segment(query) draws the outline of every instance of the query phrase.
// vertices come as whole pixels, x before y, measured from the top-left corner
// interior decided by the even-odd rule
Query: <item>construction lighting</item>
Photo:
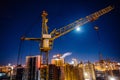
[[[86,76],[88,76],[88,73],[86,72],[83,74]]]
[[[112,78],[109,79],[111,80],[116,80],[116,79],[112,77]]]
[[[11,67],[12,71],[14,68],[12,65]]]
[[[107,80],[116,80],[115,77],[109,77],[109,79]]]
[[[73,65],[74,63],[73,59],[69,64]]]
[[[0,78],[2,76],[1,72],[0,74]]]
[[[117,64],[120,65],[120,63]]]
[[[9,63],[8,66],[11,66],[11,63]]]

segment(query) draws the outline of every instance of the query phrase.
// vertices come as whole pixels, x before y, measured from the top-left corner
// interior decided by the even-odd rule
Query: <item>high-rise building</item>
[[[64,66],[60,66],[60,80],[65,80],[65,67]]]
[[[49,67],[49,80],[60,80],[60,67],[56,66],[57,65],[50,64]]]
[[[79,80],[84,80],[84,76],[83,69],[84,65],[82,61],[78,64],[78,68],[79,72],[78,74],[79,76]]]
[[[26,59],[26,70],[27,76],[27,80],[37,80],[38,78],[39,69],[41,64],[40,65],[41,61],[41,56],[27,56]]]

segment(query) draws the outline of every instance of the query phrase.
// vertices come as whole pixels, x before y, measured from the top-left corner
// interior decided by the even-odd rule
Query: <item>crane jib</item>
[[[101,16],[109,12],[113,9],[115,8],[113,6],[109,6],[105,8],[98,11],[83,18],[81,18],[70,24],[68,24],[68,25],[56,30],[52,33],[51,34],[52,38],[55,39],[69,32],[78,26],[81,26],[89,22],[95,21],[96,20]]]

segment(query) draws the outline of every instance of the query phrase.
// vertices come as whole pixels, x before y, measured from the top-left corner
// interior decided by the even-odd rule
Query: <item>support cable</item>
[[[101,42],[99,30],[99,27],[95,26],[94,28],[97,33],[98,41],[98,53],[100,57],[99,56],[99,60],[102,60],[101,48],[100,50],[101,46]]]
[[[18,51],[17,62],[17,67],[22,61],[21,49],[23,40],[20,40]],[[30,29],[31,31],[34,25],[35,27],[35,23],[36,25],[39,21],[40,19],[40,15],[37,20],[33,23],[32,24],[25,32],[21,37],[26,36],[30,31]]]
[[[19,65],[21,56],[21,52],[22,40],[20,40],[18,51],[17,63],[17,67]]]
[[[31,29],[32,31],[32,29],[40,20],[40,14],[38,18],[34,23],[31,24],[31,25],[25,32],[22,36],[22,37],[27,35],[30,31]]]

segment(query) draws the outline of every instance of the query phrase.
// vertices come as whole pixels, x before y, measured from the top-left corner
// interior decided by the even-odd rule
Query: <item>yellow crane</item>
[[[48,65],[48,54],[50,50],[51,50],[53,45],[53,41],[57,38],[64,35],[65,34],[75,29],[76,27],[81,26],[89,22],[95,21],[96,20],[101,16],[109,12],[115,8],[113,6],[109,6],[105,8],[98,11],[83,18],[81,18],[72,23],[68,24],[68,25],[63,27],[59,29],[55,29],[50,33],[48,33],[48,30],[47,21],[48,23],[47,14],[48,16],[47,12],[43,11],[42,16],[41,14],[42,18],[42,29],[41,38],[32,38],[22,37],[21,40],[29,40],[40,41],[41,45],[40,43],[40,50],[43,54],[42,53],[43,57],[43,65]],[[47,69],[45,80],[48,80],[48,71]]]

